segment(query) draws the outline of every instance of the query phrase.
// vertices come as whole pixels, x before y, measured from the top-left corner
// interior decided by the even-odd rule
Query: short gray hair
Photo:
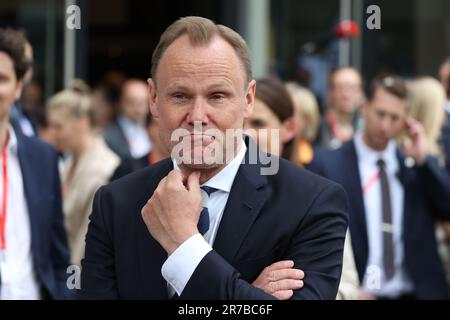
[[[152,57],[151,76],[155,79],[158,66],[164,53],[170,45],[182,35],[187,34],[190,40],[193,45],[202,45],[210,43],[214,36],[218,35],[226,41],[232,46],[241,62],[246,75],[247,82],[252,81],[252,73],[251,66],[250,51],[244,39],[236,32],[225,26],[216,24],[209,19],[201,17],[190,16],[188,17],[180,18],[168,27],[161,36],[158,44],[153,53]]]

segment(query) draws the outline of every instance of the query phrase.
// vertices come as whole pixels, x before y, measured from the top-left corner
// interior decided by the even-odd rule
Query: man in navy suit
[[[407,92],[403,82],[398,76],[381,76],[372,81],[367,104],[363,107],[364,129],[356,134],[353,140],[335,151],[326,151],[318,153],[310,166],[312,170],[342,185],[346,190],[350,199],[350,220],[349,225],[356,265],[362,285],[361,298],[399,299],[403,298],[436,299],[447,298],[447,289],[443,267],[438,255],[435,237],[435,219],[450,220],[450,179],[445,169],[439,166],[438,161],[426,153],[426,140],[423,128],[420,124],[407,114]],[[399,149],[394,139],[403,130],[409,138]]]
[[[41,299],[45,298],[60,299],[69,298],[73,295],[66,286],[67,276],[66,272],[69,262],[69,256],[63,222],[60,185],[56,154],[51,147],[35,138],[26,137],[18,127],[9,125],[9,113],[15,100],[20,97],[23,77],[28,67],[24,54],[25,36],[21,33],[11,29],[0,29],[0,144],[1,148],[0,197],[0,299]]]
[[[344,239],[347,227],[347,201],[344,191],[337,185],[278,158],[259,153],[254,142],[242,135],[243,122],[252,112],[257,83],[252,80],[248,48],[242,38],[229,28],[216,25],[210,20],[198,17],[185,17],[172,24],[163,35],[153,55],[152,77],[149,81],[151,113],[159,125],[161,141],[172,157],[122,178],[99,190],[96,194],[86,240],[85,258],[82,262],[81,297],[91,299],[290,299],[335,299],[341,274]],[[280,163],[272,174],[265,175],[262,159]],[[180,145],[174,133],[187,142],[187,147],[178,149]],[[231,139],[221,140],[226,131],[231,129]],[[259,155],[260,162],[251,158]],[[227,161],[221,161],[226,153]]]

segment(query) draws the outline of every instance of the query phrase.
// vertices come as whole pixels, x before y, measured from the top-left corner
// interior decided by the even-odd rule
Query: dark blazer
[[[278,174],[270,176],[260,175],[261,164],[249,164],[247,151],[245,163],[241,164],[233,184],[212,250],[203,258],[182,293],[180,299],[269,299],[274,298],[251,285],[264,268],[277,261],[288,259],[294,260],[296,267],[304,270],[306,275],[304,288],[295,292],[294,299],[335,299],[341,274],[343,248],[347,224],[347,201],[345,193],[339,186],[293,165],[281,159]],[[86,258],[82,261],[81,298],[96,299],[168,299],[167,284],[161,274],[161,267],[167,257],[165,250],[151,236],[141,216],[141,209],[151,196],[161,179],[173,169],[172,160],[166,159],[122,178],[100,189],[95,196],[93,211],[86,239]]]
[[[69,263],[69,253],[64,225],[61,198],[61,189],[59,177],[57,156],[54,150],[48,145],[36,138],[28,138],[15,128],[18,144],[19,161],[23,178],[24,191],[30,218],[31,236],[31,247],[34,265],[37,277],[42,286],[44,297],[56,299],[67,299],[74,296],[74,292],[69,291],[66,282],[68,277],[67,270]]]
[[[450,113],[447,112],[447,117],[445,125],[442,131],[442,143],[444,152],[446,159],[446,166],[449,173],[450,171]]]
[[[124,133],[118,121],[117,120],[106,128],[103,133],[104,138],[107,144],[120,158],[125,159],[130,159],[132,158],[129,147],[128,142]]]
[[[421,299],[436,299],[447,298],[447,289],[444,271],[437,250],[434,224],[435,218],[450,220],[450,178],[444,169],[439,166],[436,159],[428,157],[426,162],[422,167],[405,168],[403,156],[398,152],[400,167],[399,177],[405,190],[404,209],[403,242],[404,241],[405,266],[411,277],[415,288],[415,295]],[[315,158],[308,168],[342,185],[349,195],[350,201],[350,218],[349,225],[356,265],[361,282],[366,269],[369,249],[364,205],[356,152],[354,142],[352,141],[343,145],[340,149],[332,151],[321,150],[315,154]]]

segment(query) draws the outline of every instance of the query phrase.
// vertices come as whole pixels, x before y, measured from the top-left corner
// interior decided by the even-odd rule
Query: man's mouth
[[[194,145],[200,145],[198,144],[204,145],[208,145],[214,141],[215,139],[215,137],[214,136],[202,134],[193,133],[189,135],[189,137],[191,141]]]

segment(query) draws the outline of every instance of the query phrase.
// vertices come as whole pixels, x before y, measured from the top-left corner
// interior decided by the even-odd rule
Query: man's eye
[[[218,93],[211,95],[211,99],[217,101],[223,100],[225,98],[224,94],[221,94]]]
[[[384,112],[379,112],[381,111],[377,112],[377,116],[381,118],[382,118],[386,115],[385,114]]]
[[[180,93],[176,93],[172,95],[172,98],[178,101],[183,101],[187,99],[188,98],[186,94]]]

